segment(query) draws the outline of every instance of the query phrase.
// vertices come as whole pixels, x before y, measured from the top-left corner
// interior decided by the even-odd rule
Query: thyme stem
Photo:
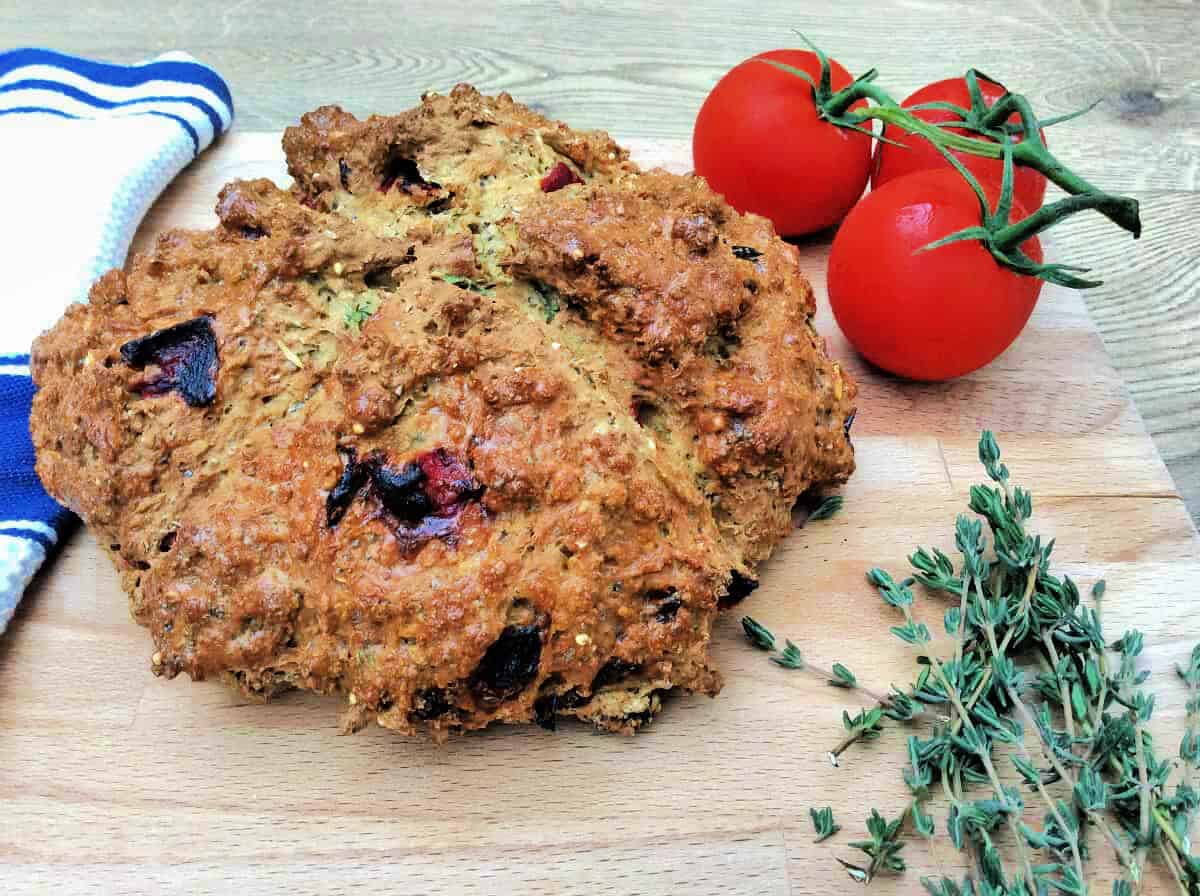
[[[1074,866],[1081,882],[1085,876],[1077,835],[1073,833],[1059,809],[1056,801],[1049,794],[1039,776],[1035,779],[1038,792],[1050,809],[1053,816],[1064,834],[1070,836],[1068,841]],[[985,626],[995,659],[1001,659],[1003,655],[996,647],[994,628],[989,622]],[[1006,693],[1014,706],[1018,705],[1024,710],[1024,705],[1016,691],[1010,687],[1006,687]],[[1022,739],[1018,739],[1016,743],[1026,761],[1032,765],[1033,760],[1028,748]],[[1035,572],[1032,572],[1029,579],[1034,578]]]
[[[1189,890],[1184,883],[1185,877],[1184,873],[1175,854],[1161,841],[1156,844],[1160,853],[1175,879],[1181,896],[1190,896]]]
[[[1143,865],[1150,840],[1151,822],[1150,789],[1148,781],[1142,726],[1136,713],[1130,712],[1133,718],[1135,751],[1139,783],[1139,823],[1140,835],[1139,842],[1135,850],[1135,858],[1139,868]],[[1139,893],[1141,889],[1141,875],[1136,880]]]
[[[1051,764],[1062,780],[1066,782],[1073,788],[1077,784],[1077,780],[1061,763],[1052,745],[1047,742],[1044,733],[1023,702],[1014,698],[1013,703],[1028,724],[1038,731],[1042,753]],[[1137,869],[1131,856],[1105,818],[1094,810],[1088,809],[1086,813],[1091,821],[1098,827],[1112,846],[1122,864],[1135,880],[1137,876]],[[1015,698],[1016,694],[1009,695]]]
[[[1028,887],[1032,887],[1034,878],[1033,869],[1026,842],[1022,836],[1014,817],[1015,813],[996,770],[989,751],[984,747],[975,751],[983,766],[998,800],[1006,807],[1005,818],[1017,842],[1022,864],[1026,873],[1026,882]],[[974,733],[978,733],[959,697],[957,691],[946,676],[942,665],[936,658],[931,656],[930,660],[934,671],[951,699],[953,705],[968,728]]]
[[[1060,696],[1066,729],[1071,738],[1075,739],[1075,728],[1068,684],[1064,676],[1058,676],[1059,682]],[[1041,638],[1047,650],[1052,667],[1056,674],[1060,664],[1059,655],[1053,643],[1052,632],[1044,632]]]

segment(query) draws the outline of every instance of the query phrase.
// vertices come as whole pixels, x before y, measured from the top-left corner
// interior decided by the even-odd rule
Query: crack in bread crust
[[[34,346],[34,431],[39,473],[51,494],[83,516],[120,570],[135,619],[152,633],[156,674],[225,678],[250,696],[266,698],[291,687],[347,695],[346,731],[374,721],[403,733],[427,730],[437,738],[496,722],[552,722],[569,715],[627,734],[649,721],[671,689],[713,695],[722,684],[706,653],[719,602],[737,600],[754,586],[754,569],[791,528],[790,508],[802,492],[844,481],[854,468],[847,428],[857,390],[812,328],[813,297],[792,250],[763,219],[736,214],[698,178],[638,169],[605,133],[572,131],[511,101],[462,85],[401,115],[359,121],[336,107],[317,109],[283,137],[294,185],[287,192],[264,180],[231,183],[220,193],[214,231],[172,231],[122,271],[111,271]],[[204,319],[217,359],[191,359],[182,323]],[[176,369],[190,372],[189,389],[214,399],[189,403],[171,387]]]

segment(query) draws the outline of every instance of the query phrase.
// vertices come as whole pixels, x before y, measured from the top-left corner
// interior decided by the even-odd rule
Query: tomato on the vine
[[[896,146],[881,142],[876,150],[872,182],[874,188],[916,171],[934,168],[949,168],[950,164],[928,140],[893,126],[884,128],[884,136],[904,146]],[[934,82],[916,91],[901,104],[906,110],[921,103],[948,102],[964,108],[971,108],[971,101],[966,80],[960,77]],[[1014,178],[1014,195],[1029,213],[1042,206],[1047,183],[1046,178],[1033,168],[1017,166]],[[951,152],[980,182],[990,182],[999,187],[1004,166],[1000,159],[992,159],[957,151]],[[911,111],[915,117],[930,123],[946,122],[957,118],[952,111],[940,109],[917,109]],[[981,76],[978,83],[985,102],[989,107],[1008,91],[1002,86]],[[947,128],[948,132],[985,140],[980,134],[958,128]],[[1015,112],[1008,120],[1010,124],[1020,125],[1020,118]]]
[[[829,123],[818,116],[811,85],[799,77],[762,61],[767,58],[805,71],[819,84],[821,67],[818,57],[810,51],[784,49],[763,53],[736,66],[719,81],[705,101],[696,120],[693,139],[694,170],[739,211],[755,213],[771,219],[780,235],[797,236],[828,228],[841,220],[862,194],[871,173],[871,136]],[[831,85],[834,92],[849,85],[853,79],[843,66],[830,59]]]
[[[991,362],[1017,338],[1035,306],[1043,281],[1002,267],[978,240],[963,241],[924,251],[924,246],[962,230],[981,225],[981,211],[975,192],[958,172],[948,168],[919,171],[891,182],[873,191],[849,213],[835,237],[829,262],[828,287],[830,303],[841,330],[862,355],[877,366],[907,378],[935,381],[964,375]],[[1031,237],[1019,248],[1036,263],[1043,261],[1039,239]],[[998,191],[990,182],[982,185],[991,207],[995,208]],[[1011,221],[1025,217],[1025,210],[1014,202]]]

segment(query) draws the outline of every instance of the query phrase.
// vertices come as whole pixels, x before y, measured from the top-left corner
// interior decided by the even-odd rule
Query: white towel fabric
[[[5,272],[9,291],[0,297],[0,633],[4,630],[28,582],[73,522],[73,517],[46,496],[35,476],[28,427],[29,400],[32,396],[28,354],[32,340],[55,322],[71,302],[85,300],[91,284],[108,269],[123,264],[133,235],[146,211],[169,182],[233,122],[233,106],[228,87],[214,71],[182,53],[170,53],[136,65],[112,65],[31,47],[0,53],[0,171],[4,181],[5,213],[0,229],[0,268]]]

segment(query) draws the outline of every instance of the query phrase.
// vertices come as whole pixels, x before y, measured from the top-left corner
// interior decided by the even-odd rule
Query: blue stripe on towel
[[[0,109],[0,116],[13,114],[32,113],[50,114],[69,119],[78,119],[78,116],[59,109],[40,106],[20,106],[4,109]]]
[[[197,84],[210,90],[227,106],[232,117],[234,109],[232,96],[227,85],[214,71],[199,63],[180,61],[159,61],[133,65],[121,65],[86,59],[41,48],[19,48],[0,54],[0,77],[22,66],[43,65],[60,67],[96,82],[123,87],[133,87],[155,80],[168,80]]]
[[[185,104],[194,106],[205,114],[211,124],[214,136],[220,134],[223,128],[223,122],[213,107],[203,100],[194,96],[174,96],[152,95],[117,101],[104,99],[66,83],[42,79],[25,79],[0,86],[0,94],[27,89],[53,91],[85,104],[102,109],[118,109],[140,104],[152,103]]]
[[[0,493],[0,521],[35,521],[44,523],[61,532],[72,516],[46,494],[35,472],[35,455],[28,423],[34,389],[32,379],[28,375],[0,374]],[[30,363],[28,354],[0,357],[0,363],[17,366]],[[26,528],[0,530],[0,534],[25,536]],[[37,539],[48,546],[54,542],[42,535]]]
[[[193,156],[197,156],[201,150],[200,141],[199,136],[190,122],[180,116],[157,110],[146,110],[134,114],[141,115],[156,116],[176,121],[188,134],[193,144]]]
[[[55,545],[57,540],[51,538],[44,533],[33,529],[21,528],[8,528],[0,529],[0,536],[8,536],[20,538],[36,542],[49,552]]]
[[[200,137],[190,122],[180,116],[156,110],[145,110],[134,113],[131,117],[142,116],[156,116],[172,120],[179,124],[188,135],[193,145],[193,155],[198,155],[201,149],[200,142]],[[58,109],[47,107],[23,106],[4,109],[0,109],[0,116],[22,113],[41,113],[50,114],[65,118],[78,120],[79,116]]]

